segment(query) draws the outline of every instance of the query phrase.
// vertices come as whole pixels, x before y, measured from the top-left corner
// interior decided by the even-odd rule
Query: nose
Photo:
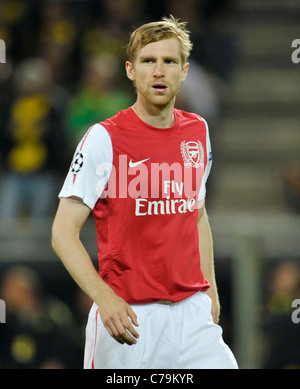
[[[163,66],[163,62],[161,61],[157,61],[155,65],[154,76],[155,77],[157,78],[165,76],[164,75]]]

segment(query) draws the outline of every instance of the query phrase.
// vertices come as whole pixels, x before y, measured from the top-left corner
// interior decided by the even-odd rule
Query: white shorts
[[[223,341],[221,327],[213,323],[211,312],[211,299],[206,293],[199,292],[180,302],[169,305],[157,303],[138,305],[131,305],[136,314],[139,325],[137,329],[140,335],[135,345],[120,344],[109,335],[102,322],[96,304],[93,305],[90,311],[86,331],[86,340],[84,360],[84,369],[91,369],[203,369],[233,369],[238,368],[236,361],[230,349]]]

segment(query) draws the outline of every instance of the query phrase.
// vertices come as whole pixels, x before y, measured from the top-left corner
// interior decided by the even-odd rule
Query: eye
[[[151,64],[155,61],[154,60],[150,58],[146,58],[142,60],[142,62],[147,64]]]
[[[167,58],[164,60],[165,64],[170,65],[174,65],[179,63],[178,59],[174,58]]]

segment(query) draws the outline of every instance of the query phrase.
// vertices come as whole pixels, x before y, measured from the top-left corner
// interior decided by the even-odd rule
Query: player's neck
[[[139,118],[146,123],[154,127],[161,128],[170,128],[174,123],[174,113],[173,111],[174,107],[173,103],[165,107],[157,107],[152,105],[148,105],[142,104],[138,99],[137,101],[132,107],[132,108]]]

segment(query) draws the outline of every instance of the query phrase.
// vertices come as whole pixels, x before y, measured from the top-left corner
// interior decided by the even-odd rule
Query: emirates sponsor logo
[[[157,200],[159,201],[144,199],[135,199],[135,216],[158,215],[169,215],[179,213],[195,212],[194,211],[197,207],[197,202],[195,198],[181,199],[171,199],[168,197],[164,200]]]
[[[150,158],[145,159],[133,162],[127,155],[119,155],[118,168],[111,164],[100,164],[97,169],[97,174],[100,178],[98,182],[97,190],[99,198],[130,198],[134,199],[135,203],[134,211],[136,216],[155,215],[167,215],[192,212],[199,207],[197,200],[203,177],[204,171],[204,159],[199,142],[189,142],[187,152],[189,156],[189,166],[178,162],[170,164],[165,162],[161,163],[150,162],[146,163]],[[196,167],[200,169],[190,169],[191,166]],[[102,183],[107,182],[106,186]]]

